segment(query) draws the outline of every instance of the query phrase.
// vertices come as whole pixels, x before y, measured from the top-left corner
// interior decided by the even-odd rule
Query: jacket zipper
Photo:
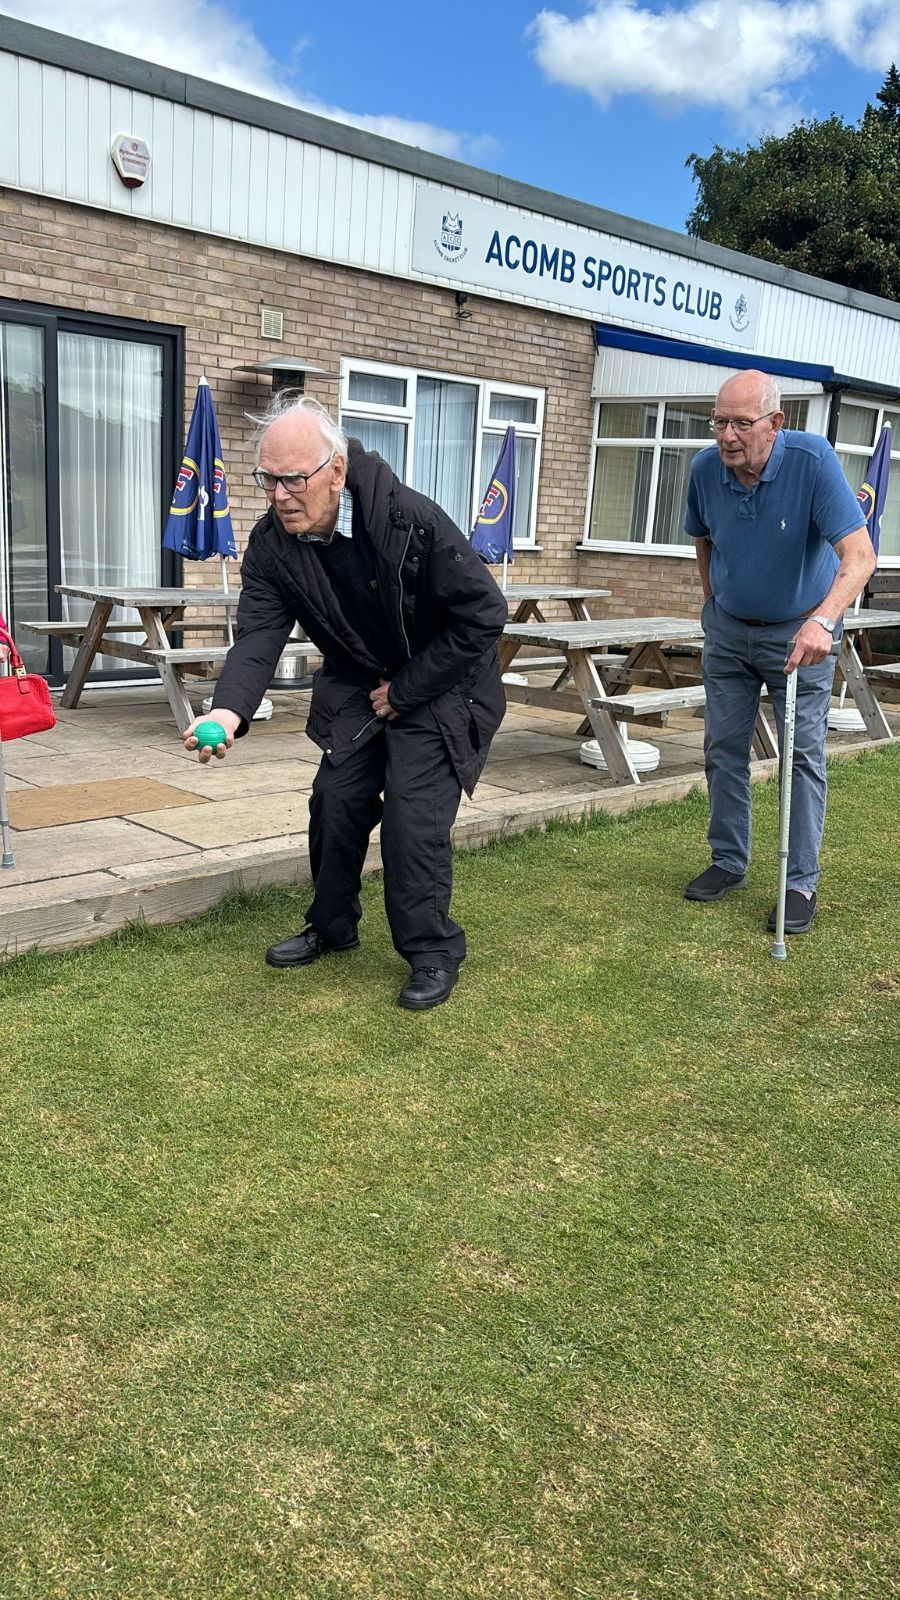
[[[407,555],[413,532],[412,524],[409,529],[405,546],[398,569],[398,575],[399,604],[398,611],[400,628],[407,651],[407,656],[410,660],[412,654],[409,643],[402,612],[403,598],[402,567]]]
[[[398,569],[398,579],[399,601],[398,612],[400,627],[407,653],[407,657],[411,658],[411,651],[402,612],[403,597],[402,576],[402,567],[406,557],[412,537],[413,529],[412,524],[407,535],[407,539]],[[352,738],[351,743],[356,742],[378,717],[374,716],[369,718]]]

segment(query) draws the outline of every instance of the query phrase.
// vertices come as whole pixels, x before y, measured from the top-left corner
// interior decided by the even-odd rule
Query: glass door
[[[179,581],[180,560],[161,548],[162,529],[181,451],[181,332],[177,329],[0,300],[0,607],[30,668],[61,682],[75,653],[28,631],[22,624],[44,620],[83,622],[91,611],[90,601],[58,596],[56,584],[155,587]],[[136,674],[120,662],[98,657],[91,677],[127,678]]]
[[[44,327],[20,322],[0,322],[0,609],[14,633],[18,647],[30,670],[45,673],[49,665],[48,643],[22,626],[30,620],[44,620],[48,614],[48,556],[46,403]]]

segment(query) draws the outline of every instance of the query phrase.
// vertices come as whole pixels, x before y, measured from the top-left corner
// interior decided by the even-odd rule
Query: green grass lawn
[[[764,928],[776,881],[776,796],[771,784],[755,792],[756,853],[748,890],[711,907],[684,902],[681,887],[706,862],[704,798],[503,843],[458,859],[455,908],[468,929],[471,956],[449,1004],[422,1016],[393,1005],[406,970],[390,948],[377,879],[364,886],[363,949],[304,972],[274,973],[262,963],[264,945],[301,925],[305,894],[269,891],[178,929],[140,931],[65,957],[26,956],[1,971],[3,1214],[0,1292],[0,1597],[45,1599],[438,1600],[467,1596],[496,1600],[880,1600],[898,1593],[896,1524],[895,1079],[900,1051],[898,748],[834,767],[819,921],[777,964]]]

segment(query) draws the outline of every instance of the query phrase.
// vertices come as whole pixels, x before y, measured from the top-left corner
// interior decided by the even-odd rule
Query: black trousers
[[[336,767],[323,756],[310,796],[310,854],[315,893],[306,920],[335,945],[354,941],[361,913],[359,894],[362,870],[370,834],[380,820],[385,909],[396,951],[413,966],[455,967],[466,957],[465,934],[449,915],[452,881],[450,831],[458,809],[462,789],[432,711],[426,705],[384,724],[370,741]]]

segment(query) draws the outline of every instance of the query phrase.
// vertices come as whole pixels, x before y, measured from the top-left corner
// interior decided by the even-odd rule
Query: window
[[[493,472],[508,424],[516,425],[516,497],[514,538],[516,547],[534,545],[544,391],[499,383],[344,360],[341,373],[341,423],[347,432],[359,438],[366,448],[380,452],[400,478],[437,502],[466,534],[470,533]]]
[[[690,467],[696,453],[713,442],[708,425],[714,399],[687,399],[601,401],[596,406],[594,427],[593,474],[585,541],[589,543],[653,547],[659,554],[693,549],[695,543],[683,531]],[[785,399],[783,404],[787,427],[804,427],[806,401]]]
[[[28,631],[22,624],[47,618],[84,621],[91,603],[54,594],[55,583],[86,585],[108,582],[155,585],[175,577],[174,558],[161,548],[163,517],[175,474],[176,368],[179,336],[172,330],[0,301],[0,611],[6,612],[28,666],[58,680],[72,662],[73,652]],[[119,677],[120,665],[98,658],[97,671],[101,676],[107,667]]]
[[[891,474],[886,502],[881,519],[879,550],[879,562],[887,558],[886,564],[893,566],[900,564],[900,457],[900,411],[895,407],[881,407],[875,402],[843,400],[838,419],[836,450],[843,469],[854,491],[858,491],[864,480],[874,447],[885,423],[892,427]]]

